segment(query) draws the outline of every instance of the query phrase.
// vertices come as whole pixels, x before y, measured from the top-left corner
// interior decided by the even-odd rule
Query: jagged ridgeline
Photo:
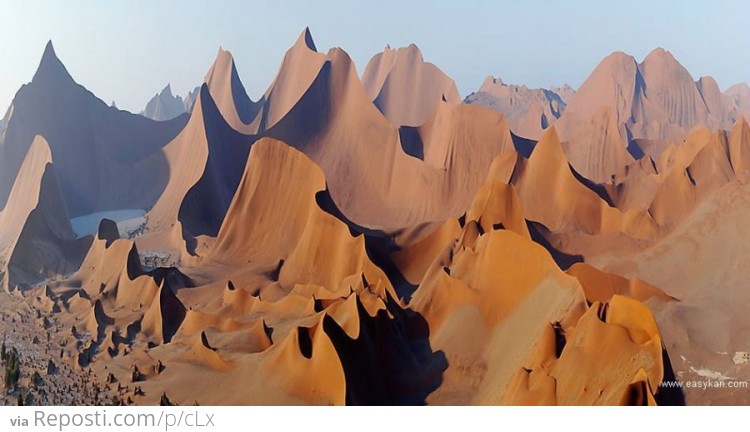
[[[749,208],[750,129],[746,86],[738,85],[722,93],[710,76],[696,80],[666,51],[657,48],[640,63],[622,52],[607,56],[580,88],[529,89],[490,78],[463,102],[453,80],[426,59],[415,45],[376,53],[360,76],[347,52],[340,48],[319,52],[307,28],[285,54],[275,79],[257,101],[248,96],[232,54],[220,48],[201,85],[182,98],[167,85],[138,116],[106,104],[73,80],[49,43],[33,80],[19,90],[0,127],[0,273],[6,298],[29,305],[39,318],[28,322],[28,332],[40,331],[39,346],[54,346],[48,380],[59,366],[85,374],[97,397],[92,403],[163,404],[602,404],[745,403],[747,394],[678,391],[661,385],[676,378],[719,373],[744,378],[748,291],[741,289],[750,269],[744,264],[750,232],[742,218]],[[17,384],[25,392],[32,386],[22,379]]]

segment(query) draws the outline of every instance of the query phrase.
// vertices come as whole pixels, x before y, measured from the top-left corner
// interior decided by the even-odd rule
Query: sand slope
[[[277,76],[258,102],[248,98],[231,53],[220,48],[189,113],[171,121],[156,122],[107,107],[71,79],[49,45],[34,80],[19,91],[0,132],[0,178],[9,181],[0,221],[0,270],[4,287],[39,312],[39,325],[53,327],[49,343],[62,349],[59,360],[90,374],[125,404],[156,404],[163,393],[178,404],[664,404],[681,402],[680,394],[660,388],[661,381],[700,377],[745,378],[745,257],[750,128],[742,115],[743,87],[722,94],[710,76],[696,81],[667,51],[656,50],[640,63],[620,52],[605,58],[577,93],[566,87],[553,94],[488,80],[481,91],[498,99],[500,113],[475,104],[461,104],[454,83],[413,46],[376,54],[360,78],[350,56],[340,47],[319,53],[307,28],[285,54]],[[144,227],[121,239],[116,222],[102,219],[94,238],[75,239],[69,219],[127,209],[145,210]],[[744,402],[741,393],[687,393],[689,403]],[[175,101],[166,88],[162,99]]]
[[[77,267],[86,247],[87,240],[76,241],[70,222],[56,172],[53,165],[50,149],[44,138],[36,136],[22,164],[4,209],[0,214],[0,224],[3,228],[0,234],[0,270],[4,289],[26,288],[35,285],[47,278],[59,276]]]
[[[532,241],[526,228],[519,200],[512,187],[490,179],[477,196],[466,216],[462,230],[431,265],[409,305],[428,321],[432,346],[445,352],[448,364],[443,384],[427,398],[433,404],[610,404],[639,402],[627,398],[632,383],[642,383],[646,390],[640,395],[643,403],[654,404],[657,385],[664,378],[661,363],[661,340],[653,318],[645,305],[616,295],[607,297],[608,305],[596,302],[589,307],[585,300],[588,294],[575,279],[562,273],[546,250]]]
[[[461,99],[456,84],[435,65],[424,61],[420,49],[412,43],[408,47],[396,49],[386,48],[383,52],[376,55],[369,61],[362,76],[362,82],[370,98],[382,113],[397,126],[419,126],[428,119],[438,102],[444,101],[455,104],[461,103]]]
[[[564,112],[566,105],[565,99],[571,97],[574,92],[570,87],[566,88],[564,97],[552,90],[544,89],[530,89],[525,86],[504,83],[501,79],[490,76],[486,78],[478,90],[466,97],[465,103],[480,105],[501,113],[507,117],[512,131],[521,137],[537,140],[541,137],[543,130],[553,124]]]

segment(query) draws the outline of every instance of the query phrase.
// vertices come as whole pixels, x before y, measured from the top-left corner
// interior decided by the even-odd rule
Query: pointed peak
[[[171,89],[171,84],[168,83],[163,89],[160,93],[161,96],[165,96],[172,97],[173,95]]]
[[[223,48],[221,45],[218,49],[216,57],[214,63],[224,60],[224,61],[229,60],[233,60],[233,56],[229,50]]]
[[[233,55],[229,50],[225,49],[221,46],[218,49],[216,56],[212,65],[212,69],[220,65],[233,65],[234,61]]]
[[[560,142],[558,134],[554,125],[552,125],[544,132],[542,138],[538,141],[550,141],[555,142],[560,145]]]
[[[540,159],[552,158],[555,160],[560,160],[567,161],[558,134],[554,125],[553,125],[546,129],[534,148],[530,157],[531,160]]]
[[[51,39],[46,45],[37,70],[34,76],[33,80],[43,77],[48,78],[64,77],[72,79],[64,66],[57,56]]]
[[[302,46],[303,44],[309,49],[313,51],[317,52],[317,49],[310,31],[309,27],[305,27],[296,41],[295,46]]]
[[[226,50],[220,46],[217,52],[215,59],[204,78],[204,83],[210,83],[214,75],[214,74],[231,73],[231,71],[235,69],[233,56],[230,51]]]
[[[49,40],[46,45],[45,48],[42,59],[46,58],[46,57],[50,56],[54,58],[57,58],[54,48],[52,40]]]

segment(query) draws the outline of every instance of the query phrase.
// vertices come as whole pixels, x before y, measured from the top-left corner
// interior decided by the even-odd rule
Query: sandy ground
[[[60,352],[67,336],[53,314],[47,316],[29,304],[28,300],[0,291],[0,334],[4,335],[6,347],[17,349],[20,355],[21,373],[18,388],[10,390],[4,388],[0,396],[0,405],[17,405],[19,392],[27,402],[29,394],[33,405],[109,405],[120,404],[122,400],[127,401],[128,395],[125,390],[118,392],[118,384],[108,384],[101,379],[94,376],[90,370],[74,367],[67,361],[61,361]],[[41,383],[32,383],[32,378],[37,371],[42,379]],[[55,371],[47,371],[51,362]]]

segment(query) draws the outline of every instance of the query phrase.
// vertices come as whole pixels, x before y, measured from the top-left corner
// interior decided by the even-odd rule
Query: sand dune
[[[586,178],[597,183],[609,183],[626,167],[634,163],[634,158],[628,151],[626,142],[621,138],[622,134],[615,120],[615,116],[609,107],[604,107],[579,127],[575,134],[563,146],[568,159],[577,171]]]
[[[621,52],[614,53],[604,59],[569,100],[564,113],[556,124],[562,141],[567,143],[566,152],[573,167],[589,179],[599,183],[608,183],[612,177],[632,161],[623,150],[623,146],[628,147],[632,156],[639,157],[644,151],[656,159],[660,153],[640,148],[639,143],[645,140],[658,143],[681,137],[696,127],[702,125],[714,129],[730,129],[740,116],[737,99],[721,93],[714,79],[710,77],[702,77],[696,82],[685,68],[666,50],[657,47],[640,64],[631,56]],[[602,143],[599,131],[605,128],[619,132],[621,141]],[[595,155],[619,153],[617,157],[592,162],[589,151],[593,145]],[[596,120],[605,111],[609,111],[613,124],[609,127],[610,120]],[[656,144],[657,148],[664,148],[665,144]]]
[[[407,138],[384,117],[370,101],[347,54],[336,47],[326,55],[324,64],[314,82],[295,106],[282,120],[263,134],[281,140],[301,150],[319,164],[325,173],[333,200],[346,217],[358,225],[385,231],[397,236],[425,222],[442,220],[447,217],[459,215],[467,205],[470,197],[480,185],[494,156],[512,148],[512,140],[505,121],[501,116],[476,107],[439,102],[426,123],[411,131],[410,138],[418,143],[418,158],[406,153],[403,147]]]
[[[20,168],[18,175],[9,195],[5,208],[0,214],[0,224],[3,228],[0,234],[0,270],[4,289],[27,288],[35,285],[47,278],[63,275],[79,264],[86,247],[87,239],[76,240],[70,222],[49,147],[44,138],[36,136]]]
[[[187,125],[174,140],[165,146],[164,157],[175,173],[171,176],[162,195],[147,215],[147,228],[150,235],[158,238],[165,233],[173,240],[167,242],[168,249],[182,253],[185,247],[183,238],[207,234],[215,236],[227,210],[240,178],[249,149],[250,139],[232,129],[224,120],[210,95],[208,87],[204,85]]]
[[[611,206],[594,191],[579,181],[567,161],[553,125],[545,134],[536,146],[530,158],[520,160],[511,182],[516,185],[525,213],[529,219],[539,222],[552,231],[581,231],[588,234],[602,234],[621,232],[635,238],[649,238],[657,232],[656,225],[648,213],[639,209],[631,209],[625,212]]]
[[[680,226],[653,247],[629,253],[591,255],[589,259],[597,267],[629,277],[638,277],[655,285],[681,301],[652,307],[674,366],[683,379],[702,379],[694,370],[706,368],[740,380],[748,379],[748,371],[745,365],[733,363],[732,358],[735,352],[742,351],[747,337],[746,315],[738,310],[748,301],[745,286],[747,268],[744,251],[748,237],[746,225],[740,221],[747,210],[747,187],[735,181],[723,186],[700,204]],[[707,390],[686,390],[688,404],[748,404],[746,391]]]
[[[537,140],[542,136],[543,131],[555,122],[564,112],[566,105],[565,100],[574,94],[574,90],[568,86],[563,89],[564,97],[553,90],[543,89],[530,89],[525,86],[506,84],[501,79],[490,76],[486,78],[478,90],[465,98],[466,103],[480,105],[501,113],[507,117],[512,131],[516,134],[526,138]]]
[[[163,194],[149,216],[151,231],[162,231],[175,224],[174,208],[181,205],[180,223],[192,235],[214,235],[237,183],[249,144],[262,136],[277,138],[303,151],[324,169],[333,202],[350,221],[363,227],[384,231],[403,243],[420,234],[422,225],[460,214],[484,178],[494,156],[514,147],[506,123],[501,116],[473,107],[456,105],[438,101],[424,123],[407,131],[395,128],[370,101],[349,57],[341,49],[333,49],[326,55],[317,53],[309,31],[305,30],[292,48],[287,52],[277,77],[262,100],[255,104],[246,97],[230,54],[222,50],[206,78],[208,95],[202,95],[188,125],[164,151],[169,165],[174,166],[179,158],[189,158],[196,168],[187,169],[170,178]],[[197,134],[202,142],[203,129],[214,130],[212,139],[205,138],[212,148],[205,157],[201,145],[188,144]],[[238,113],[242,109],[256,110],[255,120],[241,119]],[[200,182],[185,178],[201,171],[205,171]],[[209,95],[217,110],[197,106],[208,103]],[[196,222],[186,221],[206,212],[211,212]],[[416,155],[404,150],[409,146],[417,148]],[[219,200],[216,205],[206,205],[206,200]],[[185,188],[189,188],[194,197],[185,195]],[[211,174],[220,165],[223,172]]]
[[[20,90],[0,129],[0,183],[4,207],[0,214],[0,278],[5,289],[37,310],[57,360],[88,371],[123,404],[157,404],[162,393],[178,404],[559,404],[680,404],[682,393],[660,388],[661,381],[702,376],[747,378],[746,364],[739,361],[747,335],[746,259],[750,129],[745,118],[745,86],[736,86],[722,94],[712,77],[695,80],[668,52],[657,48],[640,63],[622,52],[606,57],[579,89],[534,90],[490,79],[463,104],[453,81],[423,57],[415,45],[374,55],[360,78],[350,56],[339,47],[320,53],[306,28],[286,53],[273,82],[257,102],[248,97],[231,53],[221,49],[186,111],[174,119],[157,122],[107,106],[72,80],[49,44],[33,81]],[[165,119],[181,109],[169,86],[150,105],[149,115]],[[745,403],[744,394],[686,392],[689,403]],[[135,210],[144,212],[142,226],[126,232],[107,216]],[[77,239],[70,220],[97,224],[96,235]]]
[[[309,30],[305,29],[299,36],[294,45],[286,52],[276,77],[261,99],[255,103],[249,98],[239,77],[232,54],[220,48],[214,63],[206,75],[204,81],[219,110],[226,121],[234,130],[249,135],[263,132],[277,123],[298,103],[302,96],[310,87],[323,66],[325,59],[325,55],[318,53]]]
[[[574,134],[580,123],[584,122],[604,107],[611,108],[618,126],[624,125],[630,135],[622,135],[625,139],[636,138],[665,139],[681,135],[700,124],[712,127],[725,127],[736,119],[718,116],[724,107],[713,104],[724,104],[724,100],[717,100],[716,90],[708,77],[697,84],[688,71],[666,50],[657,47],[639,64],[633,57],[620,52],[608,56],[600,63],[570,100],[565,114],[558,124],[558,128],[564,141]],[[712,116],[711,107],[715,111]]]
[[[672,360],[673,367],[682,378],[698,377],[696,370],[704,368],[729,376],[745,377],[747,373],[743,365],[733,363],[731,356],[739,350],[735,336],[719,337],[731,328],[733,335],[742,334],[745,325],[734,308],[745,301],[743,291],[739,289],[743,275],[741,260],[744,231],[735,220],[745,207],[745,193],[742,149],[750,141],[745,120],[739,120],[730,134],[699,127],[663,151],[658,161],[650,163],[651,168],[640,167],[640,174],[628,176],[613,195],[620,202],[629,202],[631,210],[647,208],[655,223],[659,225],[658,234],[644,242],[635,243],[622,237],[583,234],[567,228],[555,233],[547,233],[546,238],[558,252],[579,257],[596,268],[622,276],[646,281],[679,301],[663,303],[650,288],[638,294],[633,281],[626,284],[624,280],[598,277],[594,270],[577,263],[569,271],[579,278],[591,299],[627,290],[634,297],[647,301],[664,333],[665,344]],[[744,397],[736,392],[704,392],[686,391],[687,403],[744,403]],[[594,277],[600,281],[593,291],[586,287]]]
[[[362,76],[362,82],[370,98],[380,111],[397,126],[418,126],[427,121],[438,103],[442,101],[454,104],[459,104],[461,100],[456,84],[435,65],[424,61],[420,50],[416,45],[412,44],[407,47],[394,50],[388,47],[381,53],[374,56],[368,63]]]
[[[643,382],[646,390],[642,395],[646,403],[654,404],[657,385],[664,378],[661,363],[661,341],[653,318],[647,308],[636,301],[610,294],[607,304],[596,302],[589,307],[586,302],[588,294],[575,279],[560,271],[547,251],[532,241],[526,228],[519,200],[512,187],[490,180],[478,195],[467,215],[461,232],[429,268],[409,305],[424,316],[431,330],[430,341],[434,347],[445,352],[448,364],[443,383],[427,400],[432,403],[465,404],[609,404],[634,402],[625,398],[633,382]],[[636,289],[626,293],[641,295],[641,290]],[[601,278],[614,277],[595,272]],[[661,292],[651,286],[655,295]]]

